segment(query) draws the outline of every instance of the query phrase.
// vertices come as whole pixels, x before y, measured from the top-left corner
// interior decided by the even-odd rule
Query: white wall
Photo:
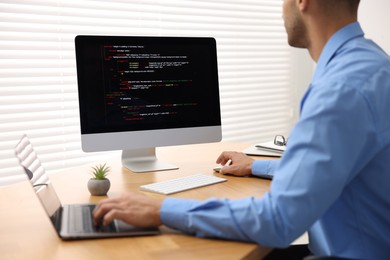
[[[363,29],[366,34],[366,38],[372,39],[378,44],[390,55],[390,32],[388,28],[390,24],[390,13],[389,15],[390,7],[390,0],[361,0],[360,8],[359,13],[359,20]]]
[[[305,49],[292,48],[291,51],[292,59],[290,72],[292,95],[292,103],[294,104],[293,111],[292,119],[292,123],[291,127],[293,127],[296,121],[298,120],[300,112],[300,102],[310,83],[315,66],[315,64],[310,57],[309,52]]]

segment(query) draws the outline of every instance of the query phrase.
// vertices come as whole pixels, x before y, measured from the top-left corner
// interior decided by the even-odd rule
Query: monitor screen
[[[127,164],[143,164],[140,159],[151,156],[151,170],[158,170],[152,165],[157,163],[154,148],[160,146],[213,142],[221,141],[221,125],[216,45],[214,38],[171,37],[102,36],[92,36],[82,35],[75,38],[82,147],[84,151],[96,151],[123,150],[122,159],[123,163],[130,168]]]

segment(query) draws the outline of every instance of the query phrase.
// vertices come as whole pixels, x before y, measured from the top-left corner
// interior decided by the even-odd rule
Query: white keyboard
[[[159,193],[168,195],[169,194],[175,193],[187,190],[204,186],[222,182],[227,181],[226,179],[209,175],[201,174],[197,174],[174,179],[140,186],[141,190]]]

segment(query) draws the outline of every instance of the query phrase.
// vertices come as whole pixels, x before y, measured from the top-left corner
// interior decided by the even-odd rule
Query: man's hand
[[[119,196],[103,200],[97,205],[93,212],[93,215],[95,224],[109,225],[114,219],[118,219],[135,226],[144,227],[159,227],[162,223],[160,217],[160,209],[163,201],[156,200],[139,193],[128,192]]]
[[[248,176],[252,174],[252,164],[254,160],[243,153],[239,152],[223,152],[218,158],[216,162],[217,163],[225,166],[219,171],[223,174],[230,174],[243,177],[244,176]],[[230,164],[228,166],[227,164],[230,160]]]

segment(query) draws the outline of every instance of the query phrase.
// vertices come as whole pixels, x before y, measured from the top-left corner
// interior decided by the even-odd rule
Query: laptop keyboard
[[[70,218],[70,231],[77,233],[83,233],[106,232],[115,232],[116,230],[114,222],[107,226],[95,226],[93,222],[92,212],[95,206],[96,205],[73,205],[69,208]]]

